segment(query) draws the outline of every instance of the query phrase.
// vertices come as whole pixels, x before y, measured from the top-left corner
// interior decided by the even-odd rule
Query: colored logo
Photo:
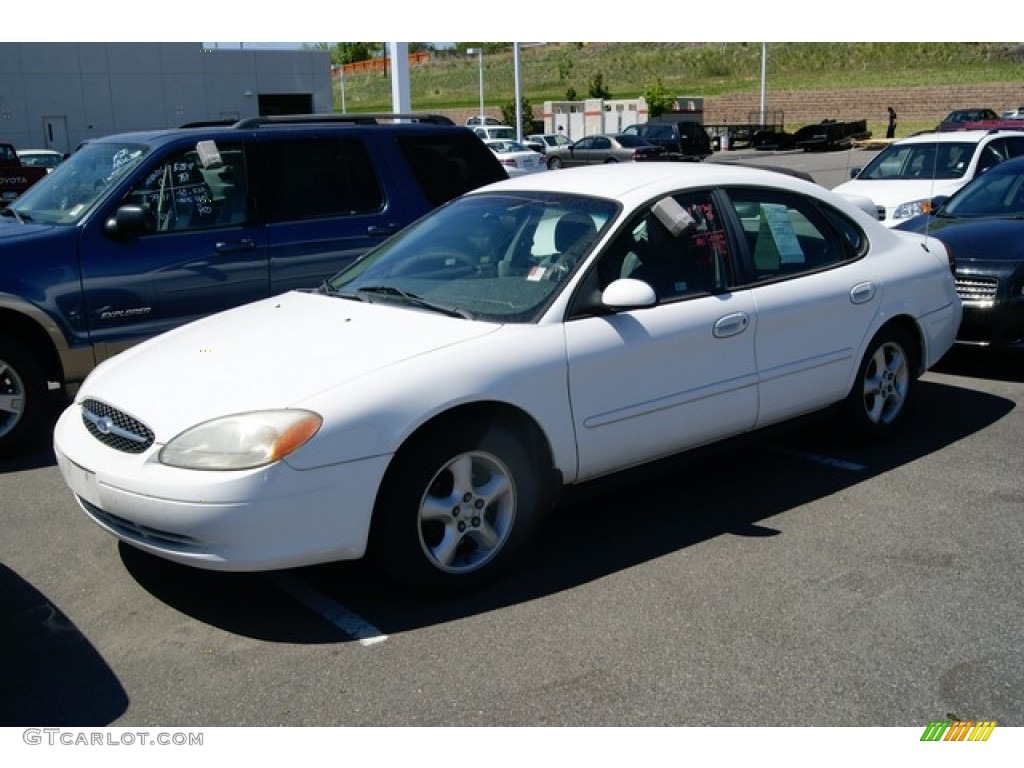
[[[929,723],[921,737],[920,741],[987,741],[998,721],[958,721],[933,721]]]

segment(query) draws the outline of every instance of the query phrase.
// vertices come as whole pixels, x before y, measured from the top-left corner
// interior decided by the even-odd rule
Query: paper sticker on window
[[[805,257],[793,227],[787,206],[780,204],[762,204],[760,214],[760,226],[754,255],[755,265],[759,270],[777,270],[781,264],[805,264]]]

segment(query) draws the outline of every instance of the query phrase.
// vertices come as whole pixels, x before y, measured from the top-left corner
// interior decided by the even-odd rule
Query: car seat
[[[556,224],[554,232],[554,244],[557,254],[562,258],[568,257],[577,258],[587,249],[597,231],[594,221],[590,215],[580,212],[571,212],[562,216]]]
[[[686,232],[674,237],[654,215],[647,217],[645,229],[646,239],[637,241],[633,252],[636,258],[628,276],[649,283],[659,300],[690,294],[711,291],[714,285],[714,275],[710,270],[701,267],[701,255],[694,246],[692,233]]]

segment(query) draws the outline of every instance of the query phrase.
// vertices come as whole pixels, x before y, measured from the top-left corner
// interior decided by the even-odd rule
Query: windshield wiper
[[[0,211],[0,215],[4,215],[13,217],[20,223],[24,224],[24,223],[32,221],[32,217],[27,214],[20,214],[15,210],[9,207],[7,207]]]
[[[467,319],[471,317],[468,313],[460,309],[432,302],[417,295],[391,285],[379,285],[377,286],[362,286],[356,289],[357,294],[373,294],[399,298],[414,306],[458,318]]]

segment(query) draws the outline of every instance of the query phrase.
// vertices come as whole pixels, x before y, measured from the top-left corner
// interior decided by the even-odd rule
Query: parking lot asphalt
[[[60,479],[45,434],[32,454],[0,464],[0,611],[6,626],[0,637],[0,725],[15,726],[914,726],[949,717],[996,720],[1002,726],[1024,726],[1024,658],[1019,650],[1024,617],[1024,477],[1020,463],[1024,370],[1019,358],[956,352],[921,380],[906,429],[893,440],[876,446],[849,445],[824,422],[680,465],[560,509],[522,569],[484,591],[457,600],[428,601],[399,592],[359,562],[266,575],[216,574],[167,563],[119,544],[84,517]],[[793,163],[826,185],[850,163],[852,153],[776,155],[732,153],[715,161]]]

